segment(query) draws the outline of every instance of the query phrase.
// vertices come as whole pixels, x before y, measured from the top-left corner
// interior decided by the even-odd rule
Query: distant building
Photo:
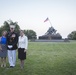
[[[40,36],[39,35],[39,39],[48,39],[46,40],[55,39],[62,39],[62,36],[58,33],[55,32],[58,31],[53,28],[55,27],[50,27],[44,35]]]

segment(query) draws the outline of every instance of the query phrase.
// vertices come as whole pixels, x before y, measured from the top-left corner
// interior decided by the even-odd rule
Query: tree
[[[16,32],[19,33],[20,28],[17,22],[13,22],[12,20],[7,20],[9,21],[4,21],[3,25],[0,27],[0,37],[2,33],[2,31],[6,30],[8,33],[10,29],[10,24],[12,24],[16,26],[15,29]]]
[[[9,25],[7,21],[6,20],[0,28],[0,37],[2,35],[2,31],[7,30],[5,31],[9,31]]]
[[[69,38],[67,39],[76,40],[76,31],[72,31],[67,37]]]
[[[2,35],[2,31],[7,30],[5,31],[9,32],[11,23],[13,25],[15,25],[15,30],[19,35],[20,31],[20,28],[17,22],[13,22],[12,20],[7,20],[9,21],[4,21],[3,25],[0,27],[0,37]],[[25,35],[29,38],[27,39],[36,39],[37,37],[36,36],[36,32],[32,30],[24,30]]]
[[[35,31],[31,30],[24,30],[25,35],[29,38],[27,39],[36,39],[37,38],[36,33]]]

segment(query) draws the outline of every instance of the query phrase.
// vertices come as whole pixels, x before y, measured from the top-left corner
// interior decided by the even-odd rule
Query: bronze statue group
[[[10,31],[9,32],[5,31],[2,32],[2,36],[0,38],[0,63],[1,67],[7,67],[6,64],[6,58],[8,58],[9,66],[9,68],[14,68],[16,64],[16,55],[17,53],[16,52],[18,51],[18,59],[20,59],[20,66],[22,70],[24,67],[24,61],[26,58],[26,53],[28,46],[28,40],[27,35],[26,37],[23,30],[20,30],[20,35],[18,35],[15,31],[15,25],[10,25]]]

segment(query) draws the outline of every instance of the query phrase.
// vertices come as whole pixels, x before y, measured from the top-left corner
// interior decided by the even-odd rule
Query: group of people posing
[[[28,45],[28,40],[27,35],[26,37],[23,30],[20,30],[20,35],[18,35],[15,31],[15,26],[14,25],[10,25],[10,30],[7,34],[7,31],[3,31],[2,34],[2,36],[0,38],[0,54],[1,62],[0,60],[1,64],[0,62],[1,66],[2,67],[6,67],[6,58],[8,55],[8,60],[10,67],[10,68],[14,68],[16,64],[16,53],[17,51],[15,50],[18,50],[18,59],[20,59],[20,66],[22,70],[24,67],[24,61],[26,58],[26,53]]]

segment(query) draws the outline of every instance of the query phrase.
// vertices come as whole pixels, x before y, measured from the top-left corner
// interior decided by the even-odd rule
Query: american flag
[[[47,18],[43,21],[45,22],[49,20],[49,18]]]

